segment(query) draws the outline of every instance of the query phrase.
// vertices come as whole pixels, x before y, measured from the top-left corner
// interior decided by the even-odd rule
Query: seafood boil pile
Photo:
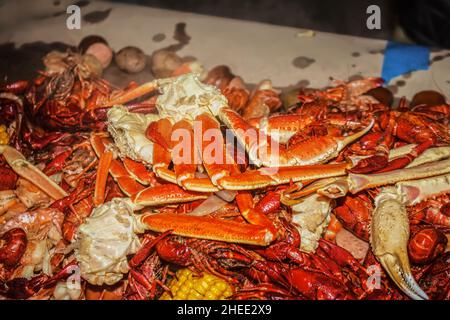
[[[448,240],[450,223],[450,106],[441,94],[431,91],[418,92],[411,100],[395,100],[379,78],[366,78],[349,82],[335,81],[331,87],[320,90],[305,88],[282,94],[266,79],[251,89],[225,65],[207,71],[197,62],[183,64],[144,84],[130,83],[126,88],[117,88],[101,76],[83,55],[73,52],[52,52],[44,58],[45,67],[34,79],[2,84],[0,93],[0,298],[5,299],[393,299],[450,299],[450,289]]]

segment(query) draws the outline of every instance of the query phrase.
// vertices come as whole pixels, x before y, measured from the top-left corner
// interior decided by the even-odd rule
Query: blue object
[[[385,81],[386,85],[393,78],[412,71],[421,70],[427,70],[429,67],[429,61],[430,51],[428,47],[416,45],[403,44],[391,41],[389,41],[385,50],[381,76]]]

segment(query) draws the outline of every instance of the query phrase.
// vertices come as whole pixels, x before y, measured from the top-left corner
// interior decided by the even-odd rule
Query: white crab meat
[[[133,213],[134,206],[129,198],[114,198],[113,200],[94,209],[91,215],[79,228],[75,239],[76,243],[75,255],[80,267],[82,277],[92,284],[99,285],[106,284],[111,285],[121,280],[124,273],[129,272],[129,266],[127,260],[127,255],[137,252],[141,244],[135,232],[144,232],[139,227]]]
[[[330,220],[330,214],[332,209],[331,202],[333,200],[315,193],[304,198],[304,200],[298,204],[292,206],[293,217],[292,218],[292,222],[296,225],[301,237],[301,243],[300,250],[307,252],[314,252],[318,246],[318,242],[322,236],[328,225]]]
[[[151,163],[153,158],[153,143],[145,135],[145,131],[150,123],[159,119],[159,116],[154,114],[142,114],[130,112],[123,106],[114,106],[107,112],[108,122],[108,130],[115,142],[117,148],[121,157],[129,157],[134,160],[146,163]]]
[[[211,113],[215,116],[219,114],[220,108],[228,105],[228,101],[215,86],[205,84],[200,81],[197,75],[190,73],[175,77],[156,80],[161,94],[157,97],[156,105],[160,117],[169,119],[173,123],[177,122],[183,119],[193,121],[199,115],[206,112]]]

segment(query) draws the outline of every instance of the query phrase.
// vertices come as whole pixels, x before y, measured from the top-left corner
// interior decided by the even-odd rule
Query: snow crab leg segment
[[[184,180],[182,184],[184,189],[199,192],[217,192],[221,190],[218,187],[213,184],[209,178],[191,178],[193,179],[188,179]]]
[[[201,193],[189,191],[184,190],[179,186],[175,184],[168,184],[152,187],[147,188],[131,196],[131,199],[134,204],[142,206],[155,206],[188,202],[197,200],[206,199],[208,196],[208,194]]]
[[[293,159],[286,158],[285,146],[279,144],[269,136],[263,133],[251,125],[236,112],[226,107],[222,107],[219,112],[219,118],[226,126],[232,130],[238,141],[246,150],[250,159],[255,165],[259,166],[263,165],[267,167],[276,166],[283,166],[294,165]],[[275,154],[270,153],[274,150],[278,152]]]
[[[185,148],[175,148],[172,153],[172,160],[174,164],[174,171],[177,177],[177,183],[182,186],[184,186],[183,183],[186,179],[193,179],[197,168],[196,163],[196,156],[197,150],[195,150],[194,138],[194,134],[192,126],[189,122],[185,120],[181,120],[174,124],[172,134],[172,140],[176,140],[178,132],[182,133],[183,141],[178,141],[178,143],[182,143]],[[177,143],[176,141],[173,141],[173,145]],[[185,138],[189,141],[184,141]]]
[[[154,214],[152,215],[145,215],[141,217],[141,222],[145,224],[146,228],[156,232],[165,232],[171,229],[174,234],[182,236],[236,243],[264,246],[268,245],[274,240],[273,235],[265,228],[260,226],[213,218],[202,216],[203,217],[182,215],[164,214]]]
[[[241,192],[236,195],[236,201],[239,209],[242,215],[246,221],[253,225],[257,225],[265,227],[272,235],[275,239],[277,233],[275,228],[271,220],[260,210],[254,208],[253,199],[252,195],[248,192]]]
[[[198,151],[195,148],[193,127],[188,121],[182,120],[172,125],[168,119],[162,119],[150,124],[146,131],[146,136],[154,142],[153,153],[153,170],[158,177],[168,182],[179,185],[187,190],[202,192],[215,192],[220,190],[207,178],[196,178],[195,174],[197,167],[197,161],[196,156]],[[169,169],[171,161],[173,164],[173,170]]]
[[[143,185],[154,185],[156,184],[155,177],[154,173],[149,170],[148,170],[146,166],[140,162],[135,161],[127,157],[122,160],[123,164],[124,167],[131,176],[133,178]]]
[[[348,191],[348,187],[347,183],[346,178],[342,177],[332,177],[314,181],[304,188],[297,185],[291,186],[282,192],[282,200],[283,204],[288,205],[294,205],[302,201],[302,198],[315,193],[325,196],[329,198],[337,198],[342,197],[346,195]]]
[[[314,165],[306,166],[300,166],[273,168],[261,168],[257,170],[251,170],[237,175],[225,177],[219,180],[218,182],[221,187],[228,190],[252,190],[265,187],[286,184],[290,182],[295,182],[334,177],[346,175],[346,171],[349,167],[349,163],[341,163],[337,164]]]
[[[397,182],[411,180],[419,179],[450,173],[450,159],[438,161],[411,168],[400,169],[384,173],[363,175],[365,174],[356,174],[350,173],[348,177],[349,187],[350,192],[355,193],[367,189],[395,183]]]
[[[373,119],[368,126],[360,131],[348,137],[335,137],[327,135],[328,136],[313,137],[311,138],[296,144],[287,150],[288,158],[295,159],[295,165],[309,165],[321,163],[324,163],[336,157],[343,148],[366,134],[372,127],[374,123]]]
[[[114,97],[108,101],[104,104],[102,105],[105,107],[117,105],[122,105],[130,101],[140,97],[146,94],[157,90],[158,88],[157,82],[153,81],[152,81],[141,85],[141,86],[131,89],[121,94],[117,97]]]
[[[313,118],[308,118],[303,115],[288,114],[290,115],[279,115],[268,117],[264,117],[249,119],[248,122],[250,125],[262,131],[264,134],[269,135],[274,139],[280,143],[287,143],[291,137],[304,128],[313,122]]]
[[[201,122],[202,134],[202,144],[201,148],[202,152],[202,162],[213,184],[217,186],[217,181],[222,178],[231,174],[236,174],[240,172],[232,157],[228,155],[223,136],[221,132],[219,122],[209,114],[204,113],[196,117],[195,121]],[[210,142],[214,139],[214,143]],[[208,150],[213,146],[212,150]]]
[[[126,195],[130,196],[144,189],[144,186],[137,182],[135,180],[126,169],[118,159],[112,159],[109,166],[109,172],[113,178],[118,184],[120,188]],[[90,139],[90,141],[94,151],[99,158],[104,154],[106,150],[106,146],[112,143],[111,139],[104,133],[92,133]],[[102,173],[107,175],[107,171]]]
[[[429,198],[450,192],[450,174],[444,174],[446,175],[437,176],[430,178],[408,181],[398,182],[396,186],[400,193],[403,195],[405,203],[408,206],[417,204]]]
[[[5,145],[0,145],[0,154],[2,154],[6,160],[9,166],[21,177],[29,181],[38,187],[44,192],[48,195],[55,200],[59,200],[69,195],[65,191],[41,171],[33,165],[27,161],[25,157],[18,151],[12,147]]]
[[[95,206],[98,206],[104,202],[105,195],[105,191],[109,169],[113,156],[112,151],[107,151],[100,155],[99,164],[97,170],[96,182],[95,186],[93,202]]]
[[[426,150],[409,164],[405,167],[407,168],[414,167],[427,163],[446,159],[450,157],[450,147],[434,147],[436,148],[431,148]]]
[[[172,130],[172,126],[171,122],[167,119],[163,118],[151,123],[146,130],[145,135],[147,138],[153,142],[153,151],[152,166],[153,170],[157,176],[169,182],[176,183],[175,173],[168,169],[172,160],[171,150],[172,146],[171,139]]]
[[[296,144],[288,149],[281,145],[275,145],[276,141],[271,136],[263,134],[247,122],[238,114],[234,111],[227,108],[222,108],[219,114],[220,118],[226,125],[232,129],[238,140],[246,149],[251,160],[258,166],[263,165],[269,167],[277,166],[310,165],[326,162],[336,157],[344,147],[366,134],[373,126],[374,120],[364,129],[348,137],[340,137],[326,136],[314,137]],[[250,131],[253,130],[258,139],[251,139]]]
[[[410,234],[409,229],[409,222],[407,212],[401,195],[397,193],[396,188],[389,187],[383,189],[381,193],[375,198],[375,209],[372,216],[370,241],[373,252],[391,278],[401,290],[411,298],[417,300],[429,299],[427,295],[419,286],[415,280],[411,272],[408,256],[407,246]]]

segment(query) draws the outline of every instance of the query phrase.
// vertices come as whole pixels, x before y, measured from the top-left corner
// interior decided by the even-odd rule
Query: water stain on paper
[[[88,13],[83,16],[83,20],[89,23],[99,23],[103,21],[108,18],[109,15],[112,10],[112,8],[102,11],[98,10]]]
[[[73,4],[78,6],[80,7],[83,7],[88,5],[91,2],[87,0],[79,0],[81,1],[77,1],[77,2]]]
[[[404,74],[401,76],[405,79],[407,79],[411,78],[412,74],[413,73],[409,72]]]
[[[316,61],[317,60],[308,57],[300,56],[293,59],[292,63],[295,67],[300,69],[304,69],[308,67]]]
[[[443,60],[449,57],[450,57],[450,53],[446,53],[448,54],[437,55],[430,60],[430,64],[431,66],[434,62],[438,62]]]
[[[405,86],[406,85],[406,81],[402,80],[398,80],[397,82],[396,80],[396,86],[401,87]]]
[[[173,38],[181,43],[181,44],[187,45],[191,39],[191,38],[186,32],[186,23],[182,22],[176,24]]]
[[[349,76],[348,81],[353,81],[365,79],[364,78],[359,72],[358,74],[356,74]]]
[[[68,14],[67,13],[66,10],[60,10],[62,11],[58,11],[50,15],[45,15],[38,18],[39,19],[45,19],[51,16],[53,17],[57,17]],[[81,0],[73,4],[81,8],[86,6],[89,5],[90,2],[85,0]],[[53,3],[55,7],[56,6],[60,5],[60,1],[58,0]]]
[[[376,50],[369,50],[369,53],[372,54],[383,54],[385,53],[385,49],[378,49]]]
[[[165,40],[166,37],[165,34],[161,33],[158,33],[154,35],[152,39],[152,41],[156,42],[160,42],[164,40]]]
[[[174,52],[181,50],[184,47],[190,43],[191,37],[187,34],[186,29],[186,23],[182,22],[180,22],[175,25],[174,35],[173,33],[173,39],[177,41],[178,43],[167,46],[158,50],[166,50]]]

